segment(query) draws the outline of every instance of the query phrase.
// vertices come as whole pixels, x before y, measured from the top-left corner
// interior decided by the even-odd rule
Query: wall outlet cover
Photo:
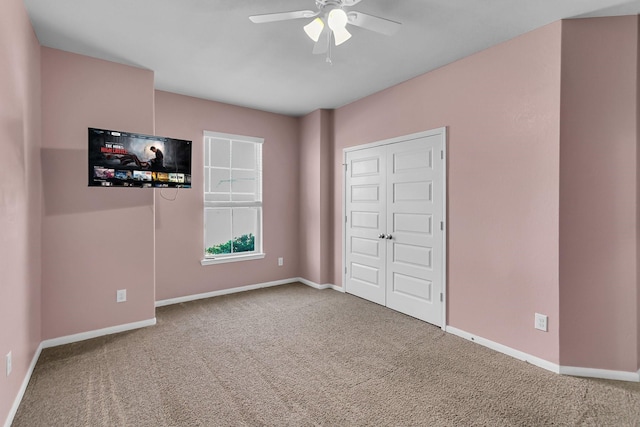
[[[126,293],[126,289],[122,289],[124,290],[117,290],[117,293],[116,302],[125,302],[127,299]]]
[[[545,315],[537,313],[535,313],[535,322],[534,327],[539,330],[547,332],[548,330],[548,317]]]

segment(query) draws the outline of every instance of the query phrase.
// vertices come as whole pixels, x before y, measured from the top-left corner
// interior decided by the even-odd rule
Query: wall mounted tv
[[[88,186],[113,187],[174,188],[191,188],[191,171],[192,141],[127,132],[93,128],[88,128]]]

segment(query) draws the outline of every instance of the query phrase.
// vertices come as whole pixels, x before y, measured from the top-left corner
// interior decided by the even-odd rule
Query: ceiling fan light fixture
[[[299,10],[288,12],[280,12],[249,16],[250,21],[258,24],[301,19],[309,20],[303,28],[308,37],[314,42],[313,54],[319,54],[330,52],[331,45],[339,46],[352,37],[346,26],[350,25],[386,35],[392,35],[397,31],[401,23],[349,9],[362,0],[315,0],[317,10]]]
[[[315,42],[317,42],[324,28],[324,23],[321,18],[317,17],[312,21],[308,24],[303,27],[307,35]]]
[[[346,26],[348,22],[348,17],[346,13],[343,9],[337,8],[331,10],[328,14],[327,20],[329,28],[333,31],[336,46],[340,45],[345,42],[350,38],[351,38],[351,34],[346,30]]]
[[[336,8],[331,10],[328,14],[328,24],[330,28],[334,31],[345,28],[348,21],[348,17],[345,11],[339,8]]]
[[[334,39],[335,41],[335,45],[338,46],[345,42],[349,39],[351,38],[351,34],[345,29],[340,29],[342,30],[333,30]]]

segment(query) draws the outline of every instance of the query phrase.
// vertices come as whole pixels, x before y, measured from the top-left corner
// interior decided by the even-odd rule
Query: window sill
[[[213,258],[215,257],[202,259],[200,262],[202,266],[234,262],[252,260],[261,259],[265,258],[265,253],[254,253],[249,255],[242,255],[225,257]]]

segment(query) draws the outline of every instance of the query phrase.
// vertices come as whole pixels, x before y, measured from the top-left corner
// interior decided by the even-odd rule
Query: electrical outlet
[[[279,257],[278,260],[278,266],[283,266],[284,260],[283,262],[283,257]]]
[[[535,313],[535,322],[534,327],[539,330],[547,332],[548,330],[548,326],[547,321],[548,323],[548,317],[545,315],[537,313]]]
[[[10,352],[6,354],[6,376],[8,376],[11,374],[12,368],[12,353],[10,350]]]
[[[116,302],[120,303],[121,302],[125,302],[127,299],[126,293],[126,289],[121,289],[123,290],[117,290],[117,293]]]

